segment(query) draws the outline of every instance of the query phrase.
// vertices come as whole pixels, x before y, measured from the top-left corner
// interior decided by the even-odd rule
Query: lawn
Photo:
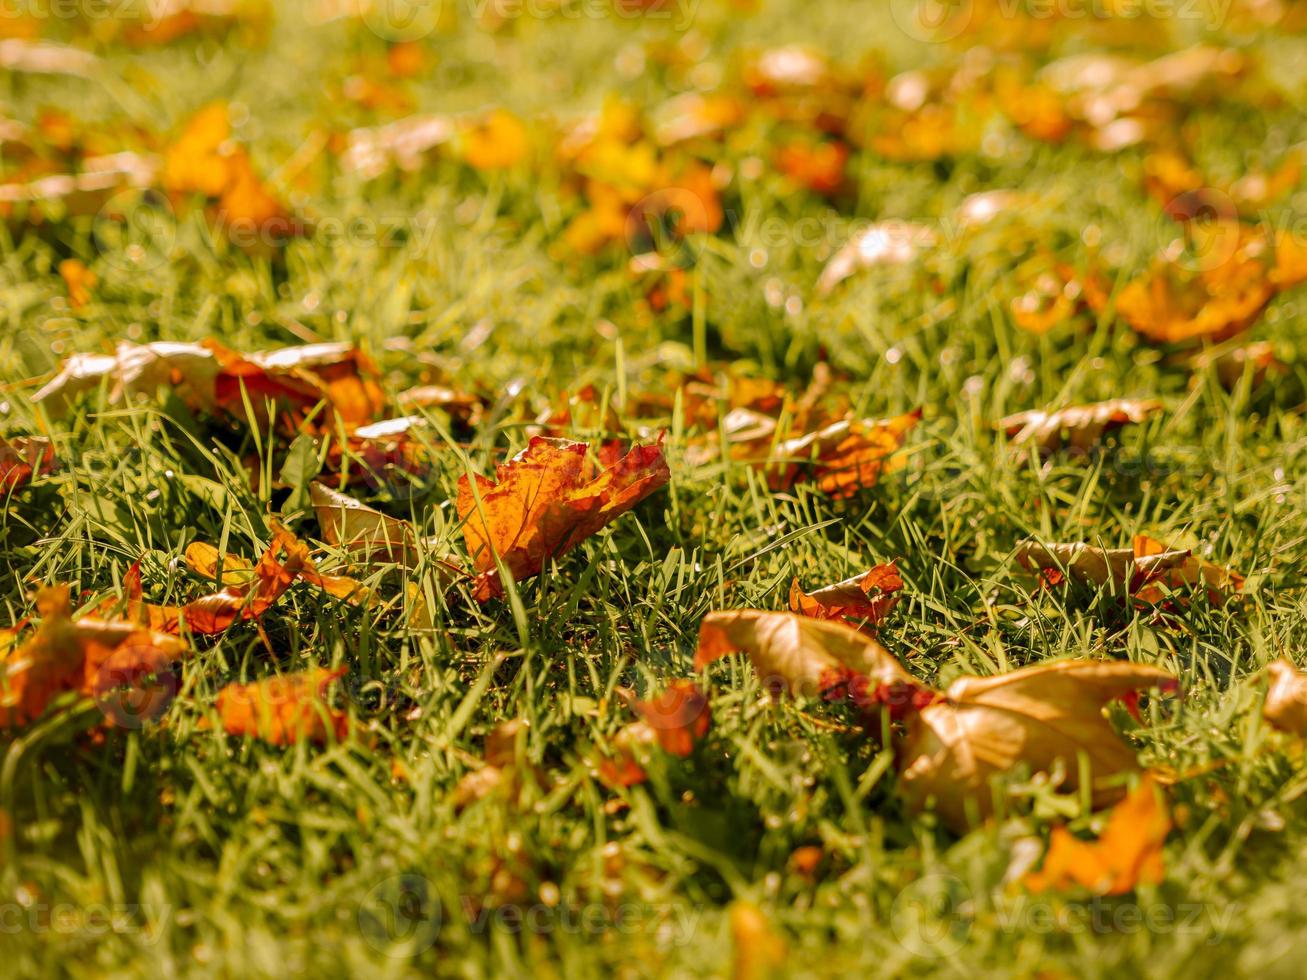
[[[0,629],[0,842],[0,947],[7,976],[1181,976],[1298,976],[1307,950],[1305,679],[1272,662],[1306,663],[1307,280],[1307,17],[1295,2],[1083,3],[748,0],[365,3],[269,0],[7,4],[0,25]],[[976,722],[976,743],[938,760],[904,747],[923,719],[958,707],[957,679],[1087,659],[1151,679],[1123,702],[1071,682],[1033,700],[1056,720],[1013,736],[1011,705]],[[732,636],[726,656],[708,656],[714,612],[803,608],[795,582],[818,608],[756,619],[808,644]],[[363,539],[322,501],[335,491],[367,505]],[[1072,726],[1095,733],[1049,761],[1029,746]],[[1004,760],[975,785],[961,771],[987,751]],[[1009,415],[1097,405],[1041,423]],[[834,605],[816,590],[854,577]]]

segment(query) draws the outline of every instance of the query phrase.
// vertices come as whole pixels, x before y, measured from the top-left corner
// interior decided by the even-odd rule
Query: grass
[[[119,593],[127,566],[139,557],[154,601],[196,594],[178,555],[193,540],[256,556],[277,513],[310,539],[318,530],[302,499],[246,472],[280,473],[286,447],[245,426],[217,426],[166,395],[121,405],[91,396],[64,420],[48,421],[25,383],[74,351],[101,351],[117,340],[218,338],[237,350],[345,338],[374,352],[393,392],[435,373],[503,397],[498,415],[458,449],[438,443],[434,471],[418,488],[382,487],[368,499],[458,553],[455,482],[519,449],[534,411],[588,382],[614,395],[655,387],[665,367],[693,365],[698,352],[802,390],[825,357],[861,414],[926,413],[899,471],[845,502],[802,486],[780,493],[740,462],[687,463],[687,420],[663,417],[673,483],[498,604],[443,598],[430,560],[408,576],[432,601],[434,629],[410,629],[401,609],[361,610],[299,585],[263,621],[274,656],[251,623],[197,644],[161,722],[86,734],[101,713],[91,704],[50,716],[0,741],[0,805],[12,824],[0,861],[0,945],[9,975],[727,975],[736,953],[726,907],[741,898],[757,904],[789,947],[783,974],[1296,976],[1307,929],[1302,756],[1260,721],[1261,667],[1279,655],[1299,660],[1307,619],[1301,568],[1307,521],[1303,292],[1279,297],[1254,330],[1289,366],[1273,382],[1222,387],[1213,371],[1193,373],[1103,316],[1032,337],[1010,322],[1012,246],[1031,230],[1073,263],[1085,260],[1088,228],[1127,277],[1176,233],[1141,189],[1142,150],[1107,156],[1002,133],[997,152],[919,166],[855,157],[855,195],[838,209],[767,174],[730,202],[734,221],[698,249],[699,309],[685,316],[649,314],[625,270],[627,256],[560,257],[557,177],[479,174],[445,161],[403,178],[328,181],[302,203],[322,222],[370,221],[393,235],[321,235],[291,243],[277,260],[250,257],[214,238],[197,215],[180,218],[150,262],[84,217],[0,228],[4,431],[51,431],[61,468],[1,502],[0,622],[29,616],[33,583],[67,581],[87,602]],[[1085,830],[1100,821],[1025,774],[1013,773],[1011,815],[959,837],[899,804],[890,755],[817,703],[770,703],[742,657],[711,669],[712,731],[691,758],[653,764],[647,784],[613,792],[594,779],[593,758],[631,716],[613,693],[690,675],[699,619],[713,608],[782,608],[791,579],[821,585],[897,558],[906,595],[879,635],[916,676],[933,683],[1074,655],[1156,663],[1181,675],[1186,696],[1124,727],[1146,764],[1209,774],[1177,783],[1164,882],[1119,899],[1030,898],[1004,880],[1017,855],[1062,818]],[[439,69],[412,88],[420,111],[460,111],[494,101],[526,114],[594,109],[610,90],[653,105],[683,83],[672,71],[621,68],[645,43],[703,44],[709,64],[751,45],[808,42],[847,64],[879,46],[894,69],[956,62],[959,49],[904,40],[879,3],[769,3],[753,18],[705,0],[688,34],[654,21],[527,19],[493,34],[464,18],[432,41]],[[373,121],[328,94],[378,42],[343,22],[306,27],[296,5],[282,4],[263,47],[189,40],[142,52],[107,47],[103,75],[89,81],[13,74],[0,80],[0,107],[24,120],[46,105],[167,133],[213,97],[242,105],[256,162],[271,174],[315,124],[341,128]],[[1022,537],[1122,545],[1140,531],[1189,547],[1249,575],[1244,601],[1217,607],[1200,599],[1164,619],[1093,590],[1036,591],[1009,558]],[[340,745],[279,748],[206,728],[220,686],[315,665],[348,665],[344,695],[360,735]],[[873,271],[823,299],[811,290],[825,260],[859,218],[940,219],[972,191],[1016,186],[1039,201],[950,244],[932,266],[941,291],[913,272]],[[991,426],[1009,411],[1126,396],[1162,398],[1162,417],[1121,431],[1090,459],[1016,459]],[[1288,74],[1280,107],[1199,106],[1186,124],[1207,168],[1236,175],[1307,137],[1300,81]],[[527,719],[515,762],[520,797],[457,807],[454,789],[480,762],[487,733],[508,718]],[[71,255],[83,258],[100,277],[91,304],[71,310],[54,266]],[[1227,39],[1280,64],[1302,64],[1302,37],[1232,33]],[[809,872],[793,856],[811,844],[822,856]]]

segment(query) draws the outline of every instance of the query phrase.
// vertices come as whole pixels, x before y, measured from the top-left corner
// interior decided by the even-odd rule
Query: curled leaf
[[[1047,452],[1066,445],[1085,453],[1098,442],[1105,432],[1131,424],[1140,424],[1162,410],[1162,403],[1154,399],[1116,399],[1053,411],[1034,410],[1009,416],[999,421],[999,427],[1008,433],[1012,447],[1032,445]]]
[[[680,680],[670,682],[665,689],[647,700],[630,699],[630,706],[654,732],[658,742],[664,751],[682,758],[689,756],[695,743],[707,733],[711,722],[711,711],[706,696],[693,681]]]
[[[903,582],[893,562],[875,566],[862,574],[808,593],[802,591],[797,578],[793,581],[789,595],[789,607],[792,612],[818,619],[866,621],[874,625],[881,623],[901,597],[897,594],[903,587]]]
[[[989,678],[965,677],[953,682],[941,698],[908,717],[905,736],[897,747],[902,789],[911,804],[919,808],[932,801],[943,819],[956,830],[967,829],[969,806],[982,818],[991,812],[990,780],[1022,763],[1039,772],[1047,772],[1060,762],[1066,770],[1065,790],[1078,788],[1081,756],[1088,762],[1091,782],[1088,788],[1096,806],[1110,803],[1119,793],[1110,780],[1138,768],[1135,753],[1116,733],[1102,711],[1109,702],[1150,689],[1174,690],[1175,676],[1158,668],[1135,663],[1074,660],[1040,665]]]
[[[764,685],[774,693],[783,688],[798,696],[820,696],[852,675],[866,678],[875,685],[912,681],[894,657],[874,639],[842,623],[810,618],[790,613],[753,610],[708,613],[702,622],[694,665],[698,669],[731,652],[745,651]]]
[[[10,440],[0,436],[0,494],[8,494],[24,484],[30,483],[34,475],[50,473],[55,467],[54,449],[50,440],[44,437],[16,437]]]
[[[87,697],[102,697],[122,686],[136,686],[145,677],[159,672],[186,654],[188,646],[180,640],[129,622],[87,617],[73,619],[68,586],[42,588],[36,599],[41,622],[34,634],[24,643],[4,649],[0,667],[4,677],[0,689],[0,727],[13,727],[28,724],[42,715],[52,699],[70,690]],[[156,713],[171,696],[169,691],[162,700],[150,696],[150,714]]]

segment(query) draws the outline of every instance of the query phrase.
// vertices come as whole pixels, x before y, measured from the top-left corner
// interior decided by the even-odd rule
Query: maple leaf
[[[549,559],[567,552],[668,482],[670,474],[660,446],[637,444],[623,457],[596,474],[587,460],[587,444],[534,436],[525,450],[497,469],[495,481],[476,475],[471,483],[465,475],[458,484],[457,512],[463,521],[464,539],[478,575],[474,595],[479,602],[504,594],[495,560],[497,555],[515,581],[538,574]]]
[[[904,585],[895,565],[891,563],[875,566],[864,573],[808,593],[802,592],[797,577],[792,583],[789,595],[789,607],[792,612],[819,619],[844,619],[866,621],[873,625],[881,623],[900,598],[897,594]]]
[[[344,740],[349,730],[349,715],[330,706],[327,699],[327,690],[331,683],[344,675],[347,667],[332,669],[314,668],[307,671],[269,678],[249,684],[230,683],[218,692],[216,704],[222,727],[226,734],[258,738],[276,745],[287,745],[301,740],[321,743]]]
[[[135,685],[146,676],[158,673],[187,653],[187,645],[175,637],[144,628],[135,623],[89,617],[73,618],[68,586],[55,586],[42,589],[37,596],[37,609],[42,621],[33,635],[23,644],[6,648],[2,660],[3,682],[0,686],[0,726],[11,727],[27,724],[41,716],[52,699],[71,690],[87,697],[103,697],[118,687]],[[171,695],[169,691],[163,698],[149,697],[151,714],[162,709]]]
[[[1062,825],[1053,829],[1041,869],[1027,874],[1023,879],[1025,886],[1034,893],[1052,890],[1066,890],[1077,886],[1097,895],[1123,895],[1133,890],[1140,884],[1159,884],[1164,878],[1163,845],[1172,827],[1172,822],[1153,780],[1145,774],[1136,788],[1111,809],[1104,828],[1097,840],[1090,842],[1075,837]]]
[[[1152,688],[1174,690],[1176,678],[1160,668],[1125,662],[1070,660],[1039,665],[992,677],[963,677],[953,682],[941,697],[910,715],[896,749],[902,790],[911,805],[919,808],[931,801],[942,818],[957,831],[967,830],[969,805],[983,818],[991,811],[990,779],[1024,762],[1035,772],[1047,772],[1062,763],[1067,773],[1062,789],[1073,791],[1079,787],[1079,757],[1087,759],[1092,782],[1088,788],[1095,806],[1110,804],[1120,792],[1109,780],[1138,768],[1134,751],[1119,737],[1102,711],[1109,702]]]
[[[702,621],[694,664],[696,670],[731,652],[745,651],[766,688],[777,694],[783,688],[798,696],[811,697],[821,695],[852,674],[883,685],[912,681],[894,657],[877,641],[843,624],[789,613],[754,610],[711,612]]]
[[[7,495],[23,485],[29,483],[34,475],[43,475],[52,471],[56,462],[52,443],[48,438],[30,436],[8,439],[0,436],[0,496]]]
[[[1052,411],[1034,410],[1011,415],[997,423],[1010,436],[1010,445],[1016,448],[1032,445],[1043,451],[1051,451],[1065,444],[1081,452],[1087,452],[1108,431],[1130,424],[1140,424],[1162,410],[1162,403],[1154,399],[1117,399]]]
[[[1263,708],[1263,716],[1270,724],[1279,729],[1300,736],[1307,736],[1307,675],[1300,671],[1286,658],[1279,658],[1268,665],[1267,670],[1270,680]]]

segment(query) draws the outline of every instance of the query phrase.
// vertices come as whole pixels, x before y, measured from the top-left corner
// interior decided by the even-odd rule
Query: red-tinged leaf
[[[34,475],[43,475],[52,471],[56,465],[53,446],[49,439],[42,437],[16,437],[10,440],[0,436],[0,496],[10,493],[19,487],[31,482]]]
[[[217,708],[224,731],[231,735],[259,738],[275,745],[287,745],[301,740],[321,743],[344,740],[349,730],[348,714],[331,707],[327,698],[328,686],[347,672],[347,667],[333,669],[315,668],[304,672],[269,678],[250,684],[228,684],[217,695]]]
[[[793,581],[789,596],[789,605],[792,612],[818,619],[865,621],[873,625],[881,623],[900,598],[898,594],[904,584],[893,562],[875,566],[863,574],[808,593],[802,591],[797,578]]]
[[[502,595],[503,589],[494,560],[497,554],[515,581],[540,573],[546,561],[570,550],[666,483],[670,476],[660,445],[635,445],[624,457],[595,475],[587,460],[588,447],[583,443],[534,437],[523,452],[498,468],[495,481],[477,476],[473,485],[465,476],[459,483],[457,510],[464,523],[465,541],[478,577],[474,595],[479,602]]]
[[[193,600],[182,605],[158,605],[143,602],[139,565],[133,565],[125,579],[128,618],[169,634],[180,632],[183,623],[190,632],[204,635],[223,632],[237,622],[260,618],[296,580],[306,581],[339,598],[358,603],[372,601],[370,590],[351,578],[325,575],[318,571],[306,545],[286,529],[274,524],[272,541],[258,561],[252,566],[240,559],[227,558],[222,580],[224,587],[217,592]],[[205,574],[217,573],[217,550],[202,544],[188,548],[187,559]]]
[[[682,758],[689,756],[694,746],[708,731],[711,721],[711,712],[706,695],[691,680],[671,681],[664,690],[647,700],[630,700],[631,707],[654,732],[658,742],[664,751]]]
[[[33,636],[20,645],[10,644],[3,652],[3,683],[0,687],[0,727],[13,727],[28,724],[43,714],[51,700],[66,692],[76,692],[86,697],[101,697],[118,688],[135,686],[146,676],[159,673],[186,653],[189,648],[180,639],[143,628],[134,623],[88,617],[73,619],[67,586],[43,588],[36,599],[41,622]]]
[[[597,769],[598,779],[611,789],[624,788],[644,783],[649,777],[642,763],[653,746],[658,744],[657,732],[642,720],[627,725],[618,731],[611,741],[611,752],[600,759]]]
[[[825,693],[835,680],[846,680],[850,673],[873,685],[912,681],[909,676],[883,646],[865,634],[842,623],[809,618],[789,613],[752,610],[708,613],[701,625],[698,650],[694,662],[696,670],[731,652],[743,651],[748,655],[765,687],[775,692],[783,688],[798,696],[816,697]]]
[[[1096,895],[1124,895],[1142,884],[1158,884],[1164,879],[1163,846],[1173,824],[1153,780],[1145,775],[1137,788],[1111,810],[1105,827],[1096,841],[1085,841],[1073,836],[1063,825],[1053,829],[1042,869],[1025,875],[1023,882],[1034,893],[1082,888]]]

